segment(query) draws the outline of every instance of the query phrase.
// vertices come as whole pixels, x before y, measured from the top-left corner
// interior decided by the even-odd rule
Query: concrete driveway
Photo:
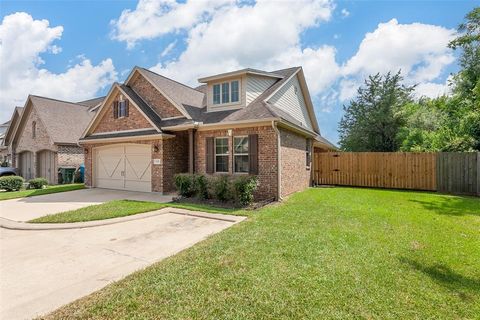
[[[162,202],[168,202],[172,200],[172,196],[167,196],[156,193],[150,193],[126,191],[103,189],[85,189],[38,196],[0,201],[0,217],[16,221],[28,221],[43,216],[60,212],[72,210],[91,205],[100,204],[108,201],[122,199]]]
[[[166,208],[159,211],[159,215],[138,215],[139,219],[108,225],[78,229],[33,231],[0,229],[0,319],[27,319],[50,312],[63,305],[99,289],[114,281],[122,278],[134,271],[140,269],[174,254],[244,219],[239,217],[209,214]]]

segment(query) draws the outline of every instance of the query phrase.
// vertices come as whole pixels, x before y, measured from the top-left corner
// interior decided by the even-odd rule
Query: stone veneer
[[[83,148],[76,145],[57,145],[52,142],[47,130],[39,117],[34,107],[33,106],[24,123],[24,127],[19,129],[21,133],[17,143],[13,146],[9,146],[9,151],[12,155],[12,165],[16,167],[19,165],[18,161],[19,155],[23,152],[31,152],[33,164],[32,169],[32,177],[38,177],[38,172],[37,166],[38,160],[38,153],[47,150],[54,152],[54,156],[55,168],[51,169],[56,170],[62,167],[69,167],[78,168],[84,161]],[[36,122],[35,129],[35,137],[33,137],[33,122]],[[57,174],[54,174],[55,180],[51,183],[57,183]]]

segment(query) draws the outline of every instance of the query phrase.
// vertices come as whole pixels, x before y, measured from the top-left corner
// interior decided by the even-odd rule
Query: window
[[[306,167],[310,167],[311,161],[311,144],[309,139],[307,139],[306,142]]]
[[[236,81],[226,82],[222,83],[213,85],[213,104],[216,105],[221,104],[225,104],[239,102],[240,98],[240,85],[238,80],[234,80]]]
[[[220,84],[217,84],[213,86],[213,104],[220,104]]]
[[[231,84],[231,102],[238,102],[239,100],[239,81],[232,81]]]
[[[230,102],[229,85],[228,81],[227,83],[222,83],[222,104],[225,104]]]
[[[36,123],[34,120],[32,123],[32,139],[35,139],[36,137]]]
[[[119,118],[128,116],[127,115],[127,102],[125,101],[119,101],[118,104],[118,116]]]
[[[234,173],[249,173],[249,141],[248,136],[243,136],[241,137],[234,137]]]
[[[228,146],[228,138],[224,137],[226,138],[215,138],[215,172],[226,173],[228,173],[228,153],[229,155]]]

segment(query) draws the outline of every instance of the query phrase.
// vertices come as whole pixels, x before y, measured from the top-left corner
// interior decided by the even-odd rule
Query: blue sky
[[[418,95],[434,96],[444,92],[448,75],[458,69],[455,59],[457,55],[444,47],[454,35],[453,31],[470,9],[480,5],[480,1],[345,1],[307,0],[299,8],[295,2],[213,1],[208,0],[200,6],[184,1],[176,5],[163,1],[161,6],[156,3],[129,1],[1,1],[0,60],[0,121],[7,121],[14,105],[22,105],[27,95],[32,93],[76,101],[107,93],[111,82],[124,80],[133,66],[139,65],[194,86],[198,77],[242,67],[264,68],[268,70],[296,65],[303,65],[312,95],[322,134],[337,143],[337,125],[342,113],[342,104],[347,103],[365,76],[371,73],[404,70],[407,83],[421,83]]]

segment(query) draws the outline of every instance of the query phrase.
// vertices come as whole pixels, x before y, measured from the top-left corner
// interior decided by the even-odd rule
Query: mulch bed
[[[274,199],[269,199],[253,203],[248,206],[242,206],[237,203],[229,201],[230,202],[224,202],[214,199],[199,199],[194,197],[190,198],[181,197],[177,197],[172,200],[176,203],[184,203],[199,204],[208,205],[220,208],[230,209],[234,209],[255,210],[261,208],[264,206],[274,202]]]

